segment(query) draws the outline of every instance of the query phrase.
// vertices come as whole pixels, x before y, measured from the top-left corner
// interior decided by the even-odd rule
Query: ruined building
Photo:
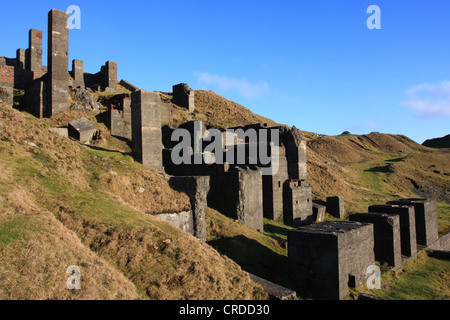
[[[48,14],[48,48],[47,67],[42,64],[42,31],[31,29],[28,35],[28,49],[17,49],[15,58],[0,57],[0,98],[3,103],[14,106],[14,88],[26,90],[26,103],[32,113],[39,118],[49,117],[78,106],[69,104],[70,92],[84,96],[94,111],[95,101],[89,101],[89,90],[111,92],[111,96],[105,103],[109,109],[104,114],[112,135],[130,140],[134,160],[167,176],[171,187],[189,195],[192,208],[184,213],[159,213],[158,217],[204,241],[207,236],[205,211],[210,205],[231,218],[263,233],[265,218],[295,226],[288,234],[288,255],[293,267],[292,278],[299,286],[320,297],[332,299],[343,299],[351,287],[363,285],[367,277],[366,269],[378,261],[395,268],[418,253],[418,246],[427,247],[438,241],[436,201],[426,199],[403,199],[369,207],[367,213],[349,214],[349,221],[322,222],[326,211],[340,220],[345,217],[344,198],[339,196],[327,197],[325,206],[312,201],[312,190],[308,179],[306,142],[298,129],[284,126],[269,127],[265,124],[256,124],[222,130],[208,128],[198,121],[183,123],[177,129],[166,124],[172,122],[172,106],[162,101],[160,92],[142,90],[123,80],[119,84],[131,93],[118,93],[117,62],[107,61],[96,74],[84,73],[83,60],[72,60],[70,73],[68,59],[69,37],[66,12],[51,10]],[[173,102],[190,114],[195,111],[195,92],[185,83],[173,86]],[[97,129],[85,118],[72,120],[68,125],[67,135],[83,142],[91,139]]]

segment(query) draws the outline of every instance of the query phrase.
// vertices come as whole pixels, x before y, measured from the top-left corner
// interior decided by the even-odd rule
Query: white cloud
[[[248,98],[257,98],[262,97],[268,94],[270,90],[268,83],[264,81],[262,82],[252,83],[244,79],[239,79],[229,78],[225,76],[220,75],[216,75],[205,72],[201,73],[197,73],[197,81],[199,85],[212,86],[221,91],[224,92],[232,90],[237,90],[243,97]]]
[[[416,85],[406,91],[406,95],[407,99],[402,104],[408,107],[422,115],[429,117],[446,116],[450,116],[450,81],[445,81],[438,84],[429,84],[427,83]]]

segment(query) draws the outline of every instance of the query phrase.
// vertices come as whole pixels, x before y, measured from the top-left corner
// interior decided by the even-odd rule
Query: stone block
[[[402,263],[400,231],[400,221],[398,215],[391,215],[383,213],[355,213],[349,215],[349,220],[354,221],[373,224],[374,228],[374,243],[375,259],[381,262],[385,262],[394,267],[398,266]]]
[[[399,216],[400,225],[401,247],[401,251],[403,255],[410,257],[416,255],[417,251],[416,231],[415,222],[415,211],[413,206],[398,205],[388,204],[383,205],[374,205],[369,207],[368,210],[370,212],[376,212],[390,214]]]
[[[27,70],[35,72],[42,72],[42,57],[43,53],[42,48],[42,42],[43,36],[42,31],[31,29],[29,32],[29,49],[28,47],[29,52],[26,57],[28,60],[26,64]]]
[[[27,106],[32,114],[36,117],[42,119],[46,115],[44,114],[46,95],[46,82],[39,79],[34,81],[27,87],[26,92],[26,98]]]
[[[409,205],[414,207],[415,213],[416,234],[417,244],[422,245],[426,247],[430,245],[437,240],[439,236],[438,233],[437,208],[436,200],[430,199],[422,199],[413,198],[409,199],[404,199],[393,201],[388,202],[388,204]]]
[[[69,35],[67,22],[69,13],[53,9],[48,13],[48,93],[49,97],[45,113],[46,117],[50,117],[55,114],[65,111],[69,109],[68,96],[69,79],[68,64],[68,47]]]
[[[237,168],[232,168],[228,171],[224,172],[217,171],[211,174],[211,189],[208,195],[208,202],[213,203],[218,210],[223,214],[235,220],[237,220],[258,231],[263,232],[264,227],[263,216],[262,193],[262,177],[260,168],[254,167],[241,167]]]
[[[344,198],[341,196],[334,196],[332,197],[327,197],[327,202],[326,209],[328,213],[335,217],[340,219],[344,218],[345,214]]]
[[[159,93],[140,90],[131,94],[132,135],[133,155],[135,160],[141,163],[145,166],[152,168],[159,171],[163,171],[162,154],[163,145],[162,144],[161,121],[161,101]]]
[[[313,202],[312,206],[313,214],[313,221],[317,223],[319,223],[324,222],[325,218],[326,210],[326,206],[321,205]]]
[[[327,299],[342,299],[349,293],[349,287],[358,287],[366,283],[367,279],[366,271],[368,267],[375,264],[374,249],[373,225],[347,221],[334,221],[315,224],[294,229],[288,232],[288,256],[291,263],[293,279],[300,289],[305,290],[320,298]]]
[[[68,128],[70,137],[84,143],[88,141],[92,140],[97,131],[97,127],[91,122],[86,118],[81,118],[70,122]]]
[[[84,64],[82,60],[73,59],[72,64],[72,70],[71,75],[73,79],[72,86],[73,87],[75,88],[80,87],[84,88],[85,87],[84,78]]]
[[[175,103],[176,104],[180,106],[189,110],[189,112],[194,112],[195,110],[195,91],[190,88],[187,84],[183,83],[173,86],[173,99]]]
[[[185,193],[189,196],[193,214],[193,235],[203,241],[207,241],[206,217],[207,201],[207,197],[210,187],[210,178],[207,176],[185,176],[183,177],[172,177],[170,180],[170,185],[176,189]]]
[[[313,223],[312,200],[312,190],[307,180],[289,180],[284,183],[283,192],[283,211],[285,223],[297,226]]]

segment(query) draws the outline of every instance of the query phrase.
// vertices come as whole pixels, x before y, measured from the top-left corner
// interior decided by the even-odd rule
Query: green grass
[[[438,259],[428,252],[423,251],[416,259],[407,262],[400,271],[389,271],[381,276],[381,290],[374,290],[362,289],[358,291],[395,300],[450,300],[450,260]]]
[[[8,216],[0,218],[0,249],[1,249],[13,242],[25,239],[27,235],[31,233],[34,229],[33,219],[37,219],[30,216],[19,216],[15,215],[14,217],[8,217]]]

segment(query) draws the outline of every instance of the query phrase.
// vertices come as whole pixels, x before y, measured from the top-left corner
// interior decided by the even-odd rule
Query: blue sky
[[[254,112],[299,129],[329,135],[337,135],[347,130],[356,134],[375,132],[403,134],[420,143],[429,138],[444,136],[450,133],[450,0],[421,1],[413,0],[319,0],[315,1],[285,0],[245,0],[85,1],[40,1],[4,2],[0,12],[0,56],[15,57],[16,48],[27,48],[29,28],[47,31],[47,12],[53,8],[66,11],[70,4],[81,8],[81,29],[70,30],[69,59],[82,59],[86,72],[96,73],[107,60],[118,61],[118,78],[127,80],[141,88],[152,91],[171,91],[172,85],[186,81],[194,90],[212,90],[228,99],[244,105]],[[366,9],[371,5],[377,5],[381,10],[381,30],[368,30],[366,23],[370,16]],[[47,38],[44,31],[44,65],[47,57],[46,47]]]

